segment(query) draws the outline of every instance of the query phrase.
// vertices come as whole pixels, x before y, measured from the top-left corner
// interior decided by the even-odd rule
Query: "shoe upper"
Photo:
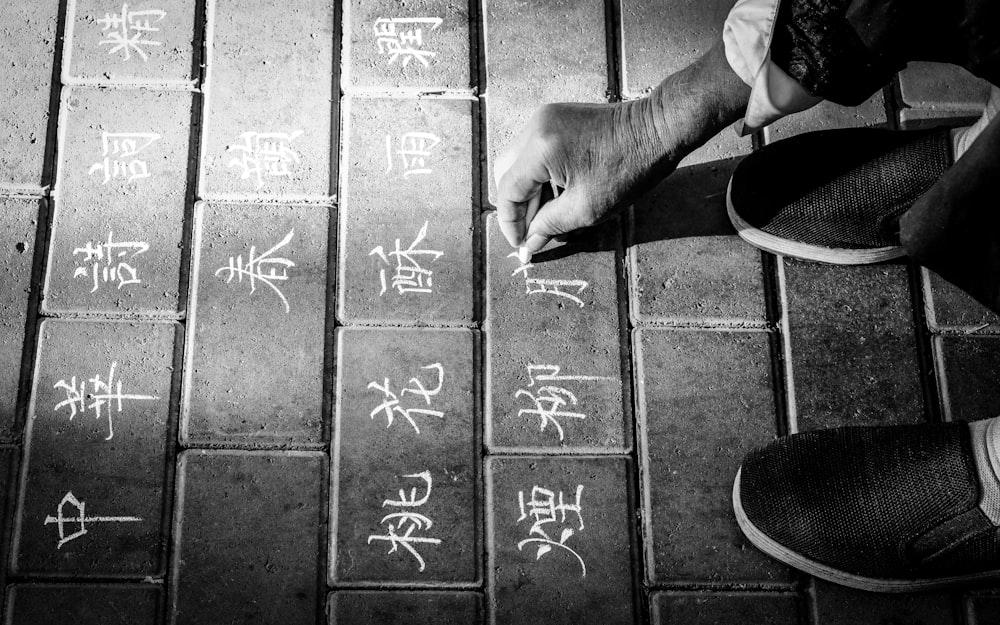
[[[781,239],[832,249],[865,249],[899,246],[898,217],[929,189],[952,163],[949,129],[934,129],[927,131],[894,131],[866,128],[810,132],[770,144],[746,157],[734,171],[729,196],[733,211],[751,227]]]
[[[741,469],[740,493],[743,510],[751,523],[779,545],[811,560],[855,575],[886,579],[921,579],[963,575],[1000,568],[1000,531],[978,507],[981,494],[967,425],[960,423],[880,427],[855,427],[816,431],[785,437],[748,455]]]

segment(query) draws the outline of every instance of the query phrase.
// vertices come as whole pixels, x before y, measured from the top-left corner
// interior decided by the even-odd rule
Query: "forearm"
[[[633,103],[634,109],[625,113],[632,118],[625,123],[642,124],[648,142],[655,143],[652,149],[659,148],[662,152],[659,160],[671,168],[684,157],[743,116],[749,99],[750,89],[732,70],[726,58],[721,40],[714,47],[692,64],[666,78],[649,96]]]

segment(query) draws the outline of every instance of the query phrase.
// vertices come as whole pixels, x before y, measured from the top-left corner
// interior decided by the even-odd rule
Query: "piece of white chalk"
[[[518,259],[522,264],[526,264],[530,262],[531,258],[531,253],[526,246],[521,245],[518,249]]]

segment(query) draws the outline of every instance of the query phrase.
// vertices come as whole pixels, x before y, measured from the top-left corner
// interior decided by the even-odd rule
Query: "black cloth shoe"
[[[928,189],[952,163],[951,131],[940,128],[922,131],[896,131],[861,128],[811,132],[770,144],[750,154],[735,168],[726,197],[730,219],[741,237],[751,244],[776,254],[836,264],[859,264],[879,262],[905,255],[899,241],[899,217]]]
[[[1000,579],[1000,530],[987,515],[997,488],[985,489],[989,496],[985,502],[967,423],[949,423],[908,426],[854,427],[815,431],[785,437],[748,454],[735,480],[733,498],[737,521],[749,540],[767,554],[809,574],[836,583],[870,591],[897,592],[932,589],[973,582]]]

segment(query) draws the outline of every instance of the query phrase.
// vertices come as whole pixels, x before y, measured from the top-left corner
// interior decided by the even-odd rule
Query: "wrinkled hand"
[[[495,163],[494,172],[497,183],[498,223],[507,241],[518,249],[523,262],[554,238],[597,223],[608,218],[656,181],[670,173],[675,165],[662,132],[658,132],[645,100],[615,104],[548,104],[537,110],[513,144]],[[561,194],[541,205],[543,187],[549,184],[565,189]]]

